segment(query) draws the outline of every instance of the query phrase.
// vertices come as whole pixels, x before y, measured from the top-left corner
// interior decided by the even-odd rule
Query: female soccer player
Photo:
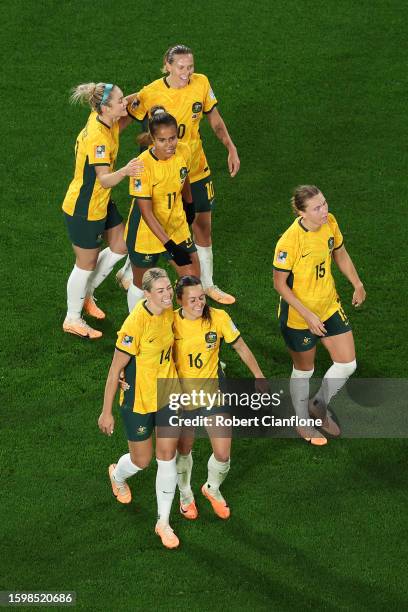
[[[218,370],[220,345],[222,340],[232,346],[256,379],[265,378],[253,354],[246,344],[226,311],[209,307],[206,303],[206,295],[199,278],[192,276],[184,276],[177,281],[175,290],[180,309],[175,312],[174,321],[174,357],[179,379],[192,379],[193,387],[196,379],[203,380],[199,388],[213,387],[212,391],[218,391]],[[230,517],[230,510],[219,489],[230,469],[231,432],[225,429],[221,432],[215,425],[207,428],[213,452],[208,461],[208,477],[201,490],[204,496],[209,500],[216,515],[223,519]],[[195,519],[198,515],[190,483],[193,462],[191,452],[194,441],[194,429],[183,428],[178,446],[177,461],[178,482],[180,491],[180,512],[186,518]],[[223,406],[208,411],[204,406],[201,413],[209,417],[213,414],[225,413],[227,409]]]
[[[232,178],[236,175],[240,166],[237,150],[217,109],[217,100],[205,75],[194,73],[194,61],[192,49],[183,45],[175,45],[165,52],[163,71],[166,76],[157,80],[146,86],[138,93],[133,105],[128,106],[129,115],[138,120],[143,120],[154,105],[162,104],[177,119],[179,139],[190,146],[192,157],[191,171],[189,176],[196,213],[192,228],[201,268],[201,279],[207,295],[221,304],[231,304],[235,302],[235,298],[218,288],[213,282],[213,259],[211,235],[211,212],[215,203],[214,188],[208,163],[203,148],[199,130],[200,121],[205,114],[217,137],[228,150],[228,168]],[[117,273],[118,280],[122,279],[125,272],[125,267]]]
[[[159,425],[166,409],[161,410],[161,394],[157,385],[157,379],[167,379],[170,386],[178,379],[172,355],[173,333],[172,287],[166,272],[159,268],[153,268],[145,272],[143,279],[143,287],[146,299],[142,300],[126,319],[118,333],[116,347],[106,383],[103,409],[98,421],[100,430],[110,436],[114,430],[114,418],[112,414],[112,407],[122,369],[125,373],[126,391],[121,393],[120,410],[128,440],[129,453],[122,456],[117,463],[109,466],[109,474],[114,495],[120,503],[131,503],[131,492],[126,480],[149,465],[153,453],[152,437],[153,429]],[[157,467],[156,490],[158,510],[158,519],[155,530],[167,548],[176,548],[180,542],[169,525],[169,516],[177,482],[176,461],[176,450],[178,437],[173,431],[173,436],[156,435],[156,451]]]
[[[187,221],[192,213],[191,192],[188,177],[191,160],[189,146],[178,142],[177,133],[177,121],[161,106],[157,106],[150,110],[149,133],[142,136],[150,139],[152,147],[142,153],[138,159],[143,165],[144,170],[130,180],[130,193],[132,197],[132,204],[126,228],[125,235],[133,273],[133,282],[128,291],[129,312],[143,296],[141,285],[143,274],[146,269],[156,265],[161,254],[166,254],[180,276],[184,274],[199,274],[199,263],[194,243],[191,239],[189,226]],[[183,206],[183,199],[190,203]]]
[[[322,192],[315,186],[303,185],[296,188],[292,200],[292,206],[297,218],[279,240],[276,246],[274,261],[274,287],[280,295],[279,315],[281,331],[293,362],[290,389],[293,405],[299,418],[319,417],[323,419],[322,431],[334,435],[339,435],[341,431],[326,411],[332,397],[339,391],[356,368],[356,359],[353,335],[350,324],[338,297],[331,271],[332,258],[354,288],[352,304],[357,307],[365,301],[366,292],[343,242],[343,238],[335,218],[328,211],[328,205]],[[321,388],[309,403],[309,380],[313,373],[317,341],[319,337],[334,362],[324,376]],[[314,428],[298,428],[298,433],[305,439],[316,445],[327,444],[327,438]]]
[[[75,151],[76,161],[74,178],[69,187],[62,206],[69,235],[76,258],[76,262],[67,283],[67,313],[63,326],[63,331],[83,337],[94,339],[101,337],[102,333],[89,326],[82,318],[82,310],[99,320],[105,318],[105,313],[94,303],[93,292],[111,271],[114,265],[126,255],[127,251],[123,236],[122,218],[110,197],[111,189],[127,176],[132,176],[141,168],[140,164],[134,159],[121,169],[113,171],[119,147],[119,133],[127,118],[126,99],[118,85],[99,83],[88,83],[77,86],[74,90],[71,99],[74,103],[78,101],[89,103],[92,111],[86,125],[77,138]],[[110,246],[101,251],[99,248],[104,237]]]

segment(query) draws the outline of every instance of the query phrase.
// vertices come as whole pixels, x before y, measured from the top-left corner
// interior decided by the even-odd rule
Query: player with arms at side
[[[181,141],[189,145],[192,157],[191,170],[189,175],[196,214],[192,227],[194,240],[196,245],[201,269],[201,279],[207,295],[221,304],[231,304],[235,302],[235,298],[221,290],[213,282],[213,259],[211,233],[211,223],[212,209],[215,204],[214,187],[209,166],[204,152],[199,130],[200,122],[205,114],[216,135],[228,150],[228,167],[231,178],[236,175],[240,166],[237,150],[229,134],[226,126],[217,108],[217,100],[205,75],[194,72],[194,59],[192,50],[184,45],[175,45],[165,52],[163,71],[166,76],[157,80],[146,86],[135,96],[135,102],[127,107],[130,116],[140,121],[145,119],[154,105],[162,105],[176,118],[178,125],[178,136]],[[118,281],[125,273],[126,266],[117,273]]]
[[[155,530],[167,548],[176,548],[180,542],[169,525],[169,517],[177,483],[176,460],[177,435],[173,431],[171,436],[157,435],[157,430],[167,409],[161,405],[161,397],[157,384],[157,379],[167,379],[170,386],[178,379],[172,355],[173,333],[172,287],[166,272],[159,268],[153,268],[145,272],[143,279],[144,298],[126,319],[118,333],[116,347],[106,383],[103,409],[98,421],[99,429],[107,435],[112,435],[114,428],[114,418],[112,414],[112,407],[121,374],[124,369],[126,383],[125,390],[121,392],[120,410],[128,441],[129,453],[122,456],[117,463],[108,467],[113,492],[120,503],[131,503],[131,492],[126,480],[149,465],[153,453],[152,434],[156,426],[156,449],[157,467],[156,490],[158,510],[158,518]]]
[[[296,188],[292,200],[292,206],[297,218],[281,237],[276,246],[274,261],[274,287],[280,295],[279,316],[281,331],[293,362],[293,368],[290,384],[292,403],[299,418],[306,419],[310,416],[323,419],[321,431],[336,436],[340,434],[340,429],[328,413],[327,408],[331,399],[343,386],[356,368],[355,346],[350,324],[338,298],[331,270],[332,259],[354,288],[352,304],[357,307],[365,301],[366,292],[343,242],[343,238],[335,217],[328,212],[328,205],[322,192],[316,186],[304,185]],[[319,338],[334,362],[324,376],[321,387],[313,399],[309,401],[309,380],[314,371],[316,345]],[[298,428],[299,435],[314,445],[323,445],[327,443],[327,438],[315,428]]]
[[[110,197],[111,189],[126,177],[134,175],[142,166],[134,159],[121,169],[114,171],[119,145],[119,133],[127,124],[126,99],[118,85],[99,83],[88,83],[77,86],[73,91],[71,98],[73,102],[79,101],[88,103],[92,110],[86,125],[77,138],[75,152],[75,174],[65,197],[62,207],[67,228],[76,258],[76,262],[67,283],[67,312],[63,327],[65,332],[93,339],[101,337],[102,333],[89,326],[82,318],[82,310],[98,319],[105,319],[105,314],[95,303],[93,293],[111,271],[114,265],[126,255],[127,251],[123,236],[124,229],[122,218]],[[102,237],[109,243],[108,247],[100,252]]]
[[[200,268],[195,246],[191,238],[188,220],[192,220],[194,213],[191,201],[191,193],[188,175],[191,163],[190,147],[183,143],[178,143],[177,132],[177,121],[161,106],[157,106],[150,110],[149,132],[140,136],[144,141],[147,137],[152,146],[137,157],[144,170],[130,179],[130,192],[132,202],[125,234],[133,275],[133,282],[129,288],[127,296],[129,312],[143,296],[141,284],[144,271],[156,265],[160,255],[165,255],[175,268],[179,276],[186,274],[199,274]]]
[[[174,321],[174,357],[178,374],[182,388],[189,391],[189,378],[194,390],[204,389],[212,394],[218,393],[219,385],[219,349],[223,340],[235,349],[242,361],[248,368],[256,379],[256,387],[261,391],[270,390],[266,381],[258,380],[265,378],[253,354],[244,341],[228,314],[223,310],[210,307],[206,304],[206,295],[199,278],[192,276],[184,276],[178,280],[175,290],[180,309],[175,312]],[[208,461],[208,477],[201,490],[204,496],[209,500],[216,515],[223,519],[230,518],[230,509],[219,489],[230,470],[231,430],[226,427],[221,428],[212,424],[207,429],[213,452]],[[191,476],[193,463],[191,451],[194,443],[194,428],[183,427],[180,437],[177,456],[177,469],[180,494],[180,511],[185,518],[195,519],[198,515],[191,486]],[[192,417],[196,412],[206,417],[229,412],[227,406],[219,406],[208,410],[205,406],[190,412]]]

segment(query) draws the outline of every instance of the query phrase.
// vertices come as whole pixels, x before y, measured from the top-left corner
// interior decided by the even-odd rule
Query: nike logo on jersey
[[[309,255],[311,252],[310,252],[306,254],[302,254],[301,257],[303,258]]]

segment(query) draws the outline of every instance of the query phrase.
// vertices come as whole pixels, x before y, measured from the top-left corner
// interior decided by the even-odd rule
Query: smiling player
[[[188,176],[191,163],[190,149],[186,144],[178,143],[177,132],[177,121],[161,105],[151,108],[149,123],[149,134],[141,135],[143,139],[147,137],[152,146],[137,158],[143,165],[143,171],[130,179],[130,194],[132,198],[132,204],[126,228],[125,236],[133,273],[133,281],[127,293],[129,312],[143,295],[141,287],[142,277],[146,269],[156,265],[161,254],[165,255],[175,268],[179,276],[183,274],[199,274],[199,264],[195,246],[191,238],[187,219],[194,214],[191,202],[191,194]]]
[[[235,302],[235,298],[218,288],[213,282],[213,259],[211,235],[211,213],[215,203],[214,187],[209,166],[203,148],[199,128],[201,119],[206,116],[217,137],[228,150],[228,167],[231,178],[236,175],[240,166],[237,150],[217,109],[217,100],[206,75],[194,73],[194,59],[192,50],[184,45],[175,45],[165,52],[163,72],[167,75],[146,86],[135,96],[135,102],[128,107],[129,116],[141,121],[147,117],[151,108],[155,105],[162,105],[176,118],[178,126],[178,137],[180,141],[189,145],[191,152],[191,168],[189,176],[196,214],[192,227],[200,263],[202,283],[207,295],[221,304],[231,304]],[[126,271],[126,266],[116,274],[121,283]]]
[[[131,492],[126,480],[148,466],[152,457],[153,449],[152,438],[153,430],[159,426],[162,414],[166,412],[166,406],[161,406],[157,383],[157,379],[167,379],[170,385],[177,377],[172,355],[173,335],[172,287],[166,272],[158,267],[145,272],[143,279],[144,298],[126,319],[118,333],[116,347],[106,383],[103,408],[98,423],[100,430],[107,435],[113,434],[115,420],[111,412],[121,373],[124,369],[126,384],[125,391],[121,393],[120,410],[128,441],[129,453],[122,456],[117,463],[108,467],[113,492],[119,502],[126,504],[131,502]],[[177,482],[176,459],[177,434],[172,436],[156,435],[156,450],[157,466],[156,491],[158,510],[158,518],[155,530],[160,537],[164,546],[168,548],[176,548],[180,543],[169,524],[169,516]]]

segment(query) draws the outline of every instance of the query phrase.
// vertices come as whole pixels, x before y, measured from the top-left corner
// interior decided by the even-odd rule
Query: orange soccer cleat
[[[316,429],[312,427],[297,427],[296,430],[300,437],[312,445],[317,446],[322,446],[327,444],[327,438],[320,432]]]
[[[97,319],[101,320],[105,319],[105,314],[97,305],[94,297],[92,296],[87,296],[85,299],[83,307],[84,311],[89,315]]]
[[[96,339],[100,338],[102,336],[102,332],[94,329],[87,324],[82,318],[75,320],[70,320],[66,318],[63,324],[63,330],[64,332],[79,336],[83,338]]]
[[[155,532],[161,539],[162,543],[166,548],[171,549],[177,548],[179,545],[179,540],[178,538],[169,524],[165,525],[157,523],[155,528]]]
[[[123,504],[127,504],[131,502],[132,497],[130,489],[127,483],[119,484],[114,480],[113,476],[113,472],[116,467],[116,464],[110,464],[108,471],[113,493],[116,497],[117,501]]]
[[[314,403],[311,399],[309,402],[309,414],[315,419],[321,419],[322,425],[318,428],[326,433],[334,437],[338,437],[341,432],[340,428],[331,416],[330,412],[320,404],[317,400]]]
[[[208,297],[221,304],[228,305],[234,304],[236,300],[233,296],[223,291],[218,287],[218,286],[214,285],[208,288],[205,292]]]
[[[190,504],[186,505],[183,505],[180,501],[180,512],[184,518],[191,520],[194,520],[198,518],[198,511],[194,499]]]
[[[204,484],[201,489],[203,495],[209,500],[211,504],[215,514],[220,518],[225,520],[230,517],[230,509],[225,501],[220,501],[211,496],[205,484]]]

